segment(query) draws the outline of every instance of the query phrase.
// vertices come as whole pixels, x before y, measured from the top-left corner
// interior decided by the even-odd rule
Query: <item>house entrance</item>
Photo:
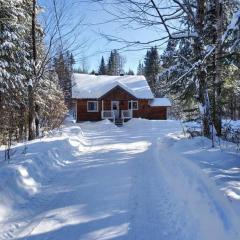
[[[120,116],[119,109],[119,101],[112,101],[111,104],[111,110],[114,111],[115,117],[117,120]]]

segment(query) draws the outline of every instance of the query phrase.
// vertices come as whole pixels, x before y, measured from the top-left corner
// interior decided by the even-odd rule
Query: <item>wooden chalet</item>
[[[72,81],[72,96],[76,118],[77,122],[84,121],[97,121],[105,119],[111,120],[120,125],[126,121],[132,118],[161,119],[167,119],[168,115],[168,111],[171,106],[169,99],[165,98],[154,98],[149,86],[144,76],[114,76],[79,74],[74,74]]]

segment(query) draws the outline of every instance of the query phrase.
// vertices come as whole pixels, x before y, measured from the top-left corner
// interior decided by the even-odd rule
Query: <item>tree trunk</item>
[[[34,102],[32,86],[29,85],[28,88],[28,106],[29,110],[28,117],[28,140],[33,140],[35,138],[33,126],[34,118]]]
[[[233,98],[232,102],[233,100],[233,112],[232,119],[234,120],[238,120],[237,117],[237,98],[235,94],[234,94]]]
[[[200,65],[197,70],[197,75],[196,73],[197,80],[197,84],[198,96],[199,96],[198,100],[202,110],[204,110],[200,113],[202,114],[203,131],[204,136],[210,137],[210,106],[207,88],[206,79],[206,70],[205,72],[204,66]],[[196,24],[195,28],[198,34],[198,36],[195,40],[194,44],[194,48],[195,56],[197,56],[197,60],[200,61],[203,59],[204,55],[204,45],[202,37],[203,37],[204,26],[205,8],[205,1],[203,0],[198,0],[197,3],[197,7]]]
[[[36,137],[39,137],[39,112],[40,108],[39,110],[39,105],[36,104],[35,107],[35,123],[36,133]]]
[[[24,140],[24,136],[23,138],[24,134],[24,111],[25,107],[24,104],[20,104],[20,108],[19,121],[19,140],[22,142]]]
[[[216,106],[214,119],[214,123],[218,136],[221,136],[222,120],[222,82],[223,84],[222,75],[222,39],[223,25],[222,27],[223,22],[222,9],[222,4],[219,0],[215,0],[216,10],[216,16],[217,22],[216,26],[217,40],[215,52],[215,60],[216,70],[215,89],[215,96]]]
[[[29,110],[28,119],[28,124],[29,132],[28,139],[31,140],[35,138],[35,136],[33,128],[34,116],[35,112],[34,105],[34,97],[33,86],[29,81],[28,90],[28,106]],[[33,77],[36,81],[36,60],[37,56],[36,45],[36,0],[32,0],[32,28],[31,32],[32,42],[32,49],[33,67]],[[32,81],[31,81],[32,83],[34,82]]]

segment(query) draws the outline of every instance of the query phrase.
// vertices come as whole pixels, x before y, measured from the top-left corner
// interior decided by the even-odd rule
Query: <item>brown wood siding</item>
[[[87,100],[83,99],[77,101],[77,121],[97,121],[101,120],[101,105],[99,100],[98,103],[98,112],[88,112],[87,109],[87,102],[90,101],[96,101],[96,99],[91,99]]]
[[[167,118],[167,107],[150,107],[150,110],[148,115],[148,119],[162,120],[166,120]]]
[[[137,98],[135,97],[122,88],[118,86],[115,87],[100,98],[102,100],[133,100]]]
[[[139,99],[138,102],[138,110],[133,110],[133,117],[136,118],[148,118],[148,114],[149,114],[150,107],[148,103],[148,100]]]
[[[141,99],[139,100],[138,101],[138,110],[133,110],[133,117],[136,118],[141,118],[161,120],[161,119],[163,120],[167,119],[167,108],[165,107],[151,107],[149,104],[149,100],[145,100]]]
[[[97,99],[81,99],[77,100],[77,121],[97,121],[101,120],[102,102],[103,100],[104,106],[104,110],[111,110],[111,101],[119,101],[119,106],[120,110],[128,110],[128,101],[135,100],[139,101],[138,102],[138,110],[133,110],[133,116],[134,118],[159,119],[167,119],[167,108],[165,107],[151,107],[149,104],[149,100],[143,99],[134,99],[133,96],[120,87],[117,87],[105,94],[103,98],[99,100],[98,101],[98,112],[87,112],[87,101],[97,101]]]

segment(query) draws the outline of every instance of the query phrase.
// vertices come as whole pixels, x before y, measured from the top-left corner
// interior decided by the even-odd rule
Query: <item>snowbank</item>
[[[62,129],[61,131],[52,131],[52,137],[46,137],[42,139],[32,141],[27,144],[26,154],[24,154],[25,148],[24,144],[19,144],[12,149],[13,155],[9,164],[4,161],[4,148],[0,149],[0,193],[0,222],[6,218],[6,216],[10,217],[15,214],[15,210],[22,206],[41,191],[41,187],[48,181],[63,167],[69,164],[69,160],[73,157],[74,147],[71,143],[71,139],[69,139],[69,135],[73,136],[76,135],[84,142],[84,138],[79,127],[71,127]]]
[[[169,138],[159,139],[158,144],[158,151],[160,162],[161,175],[171,191],[171,193],[176,201],[176,205],[175,208],[185,209],[186,218],[191,219],[191,223],[198,229],[194,238],[195,239],[216,239],[220,240],[222,239],[235,240],[240,238],[240,233],[236,230],[240,228],[238,215],[234,212],[232,207],[229,205],[229,201],[224,197],[216,187],[213,181],[202,171],[200,167],[191,160],[181,155],[183,145],[175,143],[177,139]]]
[[[231,120],[223,120],[222,124],[223,126],[223,128],[230,127],[235,130],[240,129],[240,120],[235,120],[237,121]]]
[[[236,211],[240,214],[240,160],[239,162],[240,155],[236,145],[232,143],[228,142],[220,141],[220,145],[216,144],[215,148],[211,148],[211,140],[203,137],[197,137],[190,139],[182,139],[176,140],[169,148],[168,146],[169,151],[178,153],[178,155],[185,159],[188,159],[199,166],[216,184],[221,192],[230,200]]]

